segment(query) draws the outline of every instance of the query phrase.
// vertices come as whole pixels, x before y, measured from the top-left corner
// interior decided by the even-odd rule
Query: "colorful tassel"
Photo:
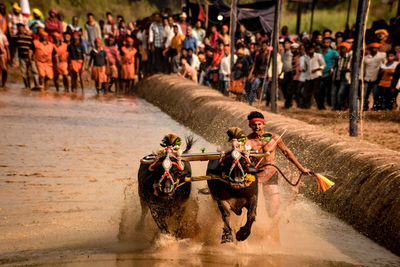
[[[325,192],[326,191],[332,187],[335,183],[324,176],[316,173],[315,175],[318,185],[318,192],[322,191],[321,190]]]

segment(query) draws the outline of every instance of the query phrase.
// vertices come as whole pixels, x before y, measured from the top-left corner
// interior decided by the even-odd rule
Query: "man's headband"
[[[249,121],[249,125],[251,125],[257,122],[261,122],[261,123],[265,124],[265,119],[261,118],[254,118],[250,120]]]

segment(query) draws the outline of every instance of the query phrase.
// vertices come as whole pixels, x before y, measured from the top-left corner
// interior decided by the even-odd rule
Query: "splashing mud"
[[[149,214],[143,226],[138,225],[141,211],[137,191],[136,175],[140,158],[156,149],[164,134],[173,132],[182,137],[192,133],[155,107],[138,98],[132,97],[97,96],[90,90],[84,98],[66,94],[28,92],[15,86],[7,91],[0,91],[0,187],[0,264],[11,265],[120,266],[218,266],[222,265],[281,266],[349,266],[356,265],[375,266],[379,265],[396,266],[400,264],[399,258],[355,231],[347,225],[319,208],[280,181],[282,202],[279,220],[275,222],[270,221],[265,211],[262,193],[259,198],[258,214],[251,235],[247,241],[221,245],[222,223],[218,209],[211,197],[198,192],[206,186],[206,182],[193,183],[191,196],[184,219],[184,224],[194,237],[179,240],[167,235],[161,235]],[[196,135],[197,142],[192,151],[198,152],[204,145],[209,152],[215,150],[215,146]],[[192,163],[193,175],[204,175],[206,162]],[[232,217],[232,225],[235,233],[245,221],[245,214]],[[200,230],[193,230],[196,223],[200,226]],[[276,242],[276,236],[280,236],[280,244]]]

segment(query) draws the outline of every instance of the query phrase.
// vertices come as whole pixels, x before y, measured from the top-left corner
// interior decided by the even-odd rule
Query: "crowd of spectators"
[[[156,73],[175,73],[200,84],[210,86],[226,95],[235,95],[241,100],[253,104],[256,99],[265,100],[268,106],[271,100],[270,87],[272,75],[271,57],[272,53],[271,33],[253,32],[247,29],[245,25],[239,23],[233,45],[229,28],[223,21],[218,25],[212,24],[205,30],[203,20],[189,20],[185,11],[175,16],[167,12],[157,13],[143,20],[127,21],[120,14],[115,19],[111,12],[105,13],[105,20],[97,20],[93,14],[89,13],[83,27],[79,26],[80,17],[74,16],[69,24],[65,22],[63,14],[53,9],[49,10],[46,20],[40,10],[33,8],[31,18],[24,17],[18,4],[14,3],[9,15],[5,5],[0,2],[0,67],[2,71],[2,85],[5,86],[7,78],[7,65],[18,64],[26,88],[38,88],[47,90],[52,79],[56,90],[60,88],[59,82],[61,78],[65,91],[77,92],[79,87],[85,88],[83,76],[89,69],[98,93],[102,92],[107,93],[112,91],[125,93],[133,88],[135,82],[146,76]],[[279,34],[278,69],[279,88],[278,95],[284,102],[284,108],[291,108],[295,102],[297,107],[307,109],[311,107],[315,98],[316,107],[321,110],[329,107],[334,110],[344,110],[348,108],[354,30],[349,29],[334,33],[329,29],[296,35],[290,33],[285,25]],[[393,18],[389,24],[384,20],[376,21],[367,31],[364,64],[364,110],[391,110],[397,108],[397,97],[400,86],[400,39],[400,18]],[[231,46],[234,46],[234,55],[231,55]],[[235,65],[231,69],[231,56]],[[371,93],[373,102],[369,101]]]

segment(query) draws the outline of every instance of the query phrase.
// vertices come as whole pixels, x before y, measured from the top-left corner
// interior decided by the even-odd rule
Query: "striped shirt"
[[[34,50],[33,39],[31,35],[25,33],[21,33],[16,36],[16,45],[18,52],[18,56],[21,58],[28,58],[29,56],[29,50]]]

